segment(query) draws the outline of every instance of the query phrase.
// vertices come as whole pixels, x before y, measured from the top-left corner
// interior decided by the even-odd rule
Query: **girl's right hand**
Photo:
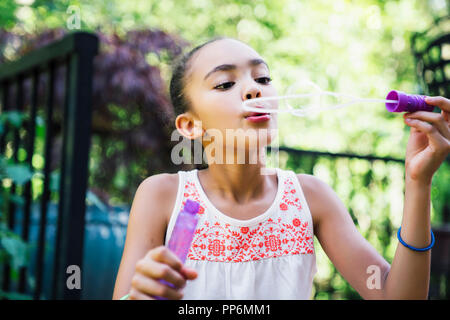
[[[171,250],[164,246],[159,246],[149,251],[143,259],[139,260],[136,264],[135,274],[132,279],[129,300],[153,300],[159,297],[173,300],[183,298],[182,288],[186,286],[186,280],[192,280],[197,277],[197,273],[194,269],[185,267],[180,260]],[[175,289],[159,281],[163,280],[174,285]]]

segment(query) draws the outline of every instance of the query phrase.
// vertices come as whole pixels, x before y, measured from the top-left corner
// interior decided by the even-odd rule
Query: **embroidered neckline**
[[[277,176],[277,183],[278,183],[276,196],[270,207],[264,212],[257,216],[253,218],[244,220],[240,219],[233,218],[223,213],[214,206],[207,196],[202,186],[198,177],[198,169],[194,169],[192,172],[192,176],[198,192],[208,208],[212,214],[218,218],[218,219],[235,226],[251,226],[259,223],[267,218],[276,211],[283,193],[284,181],[282,178],[283,176],[281,173],[279,168],[275,168]]]
[[[201,186],[198,176],[198,170],[189,171],[184,179],[183,198],[182,206],[188,197],[200,203],[199,218],[201,219],[195,231],[194,238],[188,253],[188,260],[199,260],[215,262],[245,262],[276,258],[294,255],[305,255],[314,254],[313,234],[311,217],[306,215],[302,196],[299,184],[295,183],[296,177],[288,171],[276,169],[278,184],[277,194],[271,206],[263,213],[254,218],[247,220],[243,220],[232,218],[219,211],[209,200]]]

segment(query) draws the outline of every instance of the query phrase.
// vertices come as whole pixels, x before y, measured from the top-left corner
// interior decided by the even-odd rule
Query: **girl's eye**
[[[273,80],[269,77],[259,77],[261,78],[257,78],[256,81],[259,83],[264,84],[268,84]]]
[[[234,82],[227,82],[220,84],[213,88],[216,89],[225,90],[231,88],[234,84]]]
[[[225,90],[226,90],[232,87],[235,83],[236,82],[224,82],[214,87],[214,89]],[[263,84],[268,84],[273,80],[269,77],[261,77],[254,80],[257,82]]]

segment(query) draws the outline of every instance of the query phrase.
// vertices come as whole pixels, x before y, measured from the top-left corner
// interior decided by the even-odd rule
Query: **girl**
[[[416,251],[430,245],[432,238],[430,222],[430,194],[432,177],[450,151],[450,135],[448,114],[443,110],[450,110],[450,100],[436,96],[426,101],[443,109],[442,113],[416,112],[405,115],[405,122],[411,129],[406,152],[404,211],[399,235],[404,244],[399,244],[391,265],[360,235],[343,203],[329,186],[314,176],[278,169],[261,174],[264,164],[258,157],[256,162],[247,161],[272,140],[257,139],[257,148],[249,148],[250,143],[237,147],[228,139],[224,140],[222,149],[216,147],[216,153],[233,154],[231,159],[237,160],[236,153],[243,152],[247,160],[242,165],[236,161],[212,161],[213,156],[208,156],[208,168],[202,170],[180,171],[176,174],[158,174],[145,179],[138,187],[132,205],[123,255],[117,277],[113,299],[118,299],[129,293],[129,299],[153,299],[157,296],[172,299],[310,299],[313,277],[317,270],[312,236],[317,237],[325,252],[341,274],[364,299],[427,299],[430,270],[430,250]],[[216,39],[199,46],[188,53],[176,68],[171,81],[171,98],[177,114],[175,124],[179,133],[190,139],[201,139],[205,150],[214,139],[206,139],[209,130],[213,129],[225,135],[226,130],[250,130],[257,131],[276,129],[276,114],[257,115],[242,111],[242,102],[247,99],[276,95],[267,65],[257,52],[242,42],[232,39]],[[166,247],[178,213],[188,198],[200,202],[199,221],[185,265]],[[161,279],[173,284],[174,288],[160,283]]]

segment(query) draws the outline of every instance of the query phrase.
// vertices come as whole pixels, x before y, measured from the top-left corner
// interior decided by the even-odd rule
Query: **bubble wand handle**
[[[200,208],[200,204],[198,202],[187,199],[183,209],[179,213],[173,229],[171,237],[168,244],[168,248],[180,259],[182,263],[185,263],[194,235],[198,222],[199,218],[197,214]],[[164,280],[160,280],[160,282],[175,289],[174,285]],[[128,294],[119,299],[122,300],[126,300],[129,298],[129,294]],[[156,299],[161,300],[167,300],[164,298],[155,296]]]
[[[373,103],[397,103],[397,100],[376,99],[370,98],[361,98],[347,94],[324,91],[304,94],[294,94],[282,96],[277,96],[256,98],[247,100],[242,103],[245,110],[255,112],[261,112],[262,110],[266,113],[290,113],[296,116],[305,116],[311,113],[316,113],[322,111],[342,108],[353,104],[362,102]],[[250,105],[256,105],[261,102],[263,103],[267,101],[278,101],[317,96],[324,96],[324,95],[350,98],[351,100],[345,103],[328,106],[319,107],[315,106],[302,109],[296,109],[292,108],[286,109],[277,109],[269,108],[253,107]]]
[[[393,90],[388,93],[386,100],[398,100],[394,103],[390,103],[386,102],[386,109],[390,112],[405,112],[426,111],[433,111],[434,106],[428,105],[425,101],[426,96],[422,95],[407,94],[401,91]]]
[[[187,199],[183,210],[179,213],[174,226],[171,236],[169,240],[168,247],[180,260],[184,264],[186,260],[195,232],[199,217],[197,214],[201,205],[197,202],[189,199]],[[176,286],[164,280],[160,280],[160,282],[173,288]],[[155,297],[160,300],[165,300],[165,298],[159,297]]]

